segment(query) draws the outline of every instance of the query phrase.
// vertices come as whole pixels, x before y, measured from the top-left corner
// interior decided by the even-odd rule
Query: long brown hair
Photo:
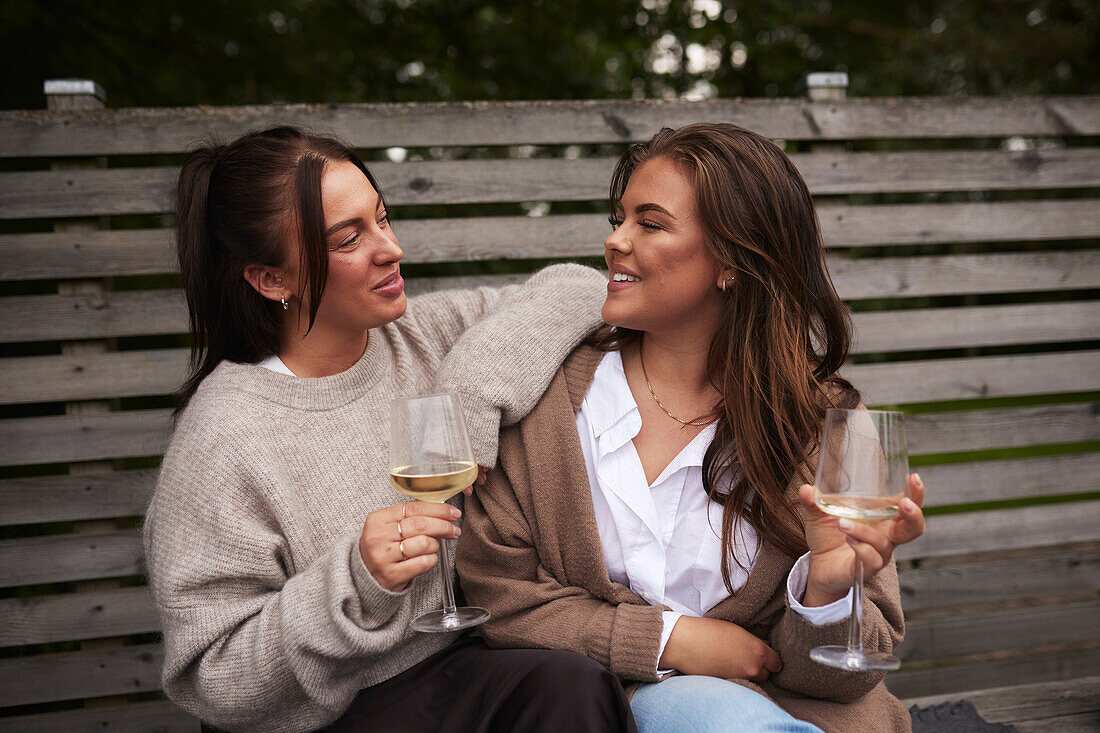
[[[177,251],[188,305],[192,342],[189,374],[178,393],[177,413],[184,408],[203,379],[223,360],[254,363],[279,350],[279,304],[260,295],[243,277],[244,266],[254,264],[277,266],[285,262],[288,241],[298,239],[300,286],[308,296],[308,329],[312,327],[327,283],[327,251],[320,183],[328,162],[349,161],[358,167],[381,197],[382,193],[373,175],[349,147],[332,138],[309,134],[296,128],[283,126],[245,135],[228,144],[211,144],[194,150],[183,164],[176,189]]]
[[[732,541],[737,521],[747,521],[762,539],[795,558],[807,549],[801,517],[787,490],[797,471],[807,475],[827,406],[855,407],[860,394],[838,374],[850,347],[851,325],[847,310],[836,292],[826,268],[822,238],[812,199],[801,175],[782,150],[765,137],[729,123],[698,123],[674,130],[663,128],[647,143],[630,147],[619,159],[610,184],[610,204],[614,213],[633,172],[644,162],[661,156],[677,164],[693,185],[696,208],[710,251],[720,266],[735,273],[708,354],[708,377],[722,396],[716,434],[703,459],[703,486],[713,500],[723,505],[723,544],[722,573],[729,590]],[[640,333],[615,327],[596,334],[595,345],[613,350],[640,339]]]

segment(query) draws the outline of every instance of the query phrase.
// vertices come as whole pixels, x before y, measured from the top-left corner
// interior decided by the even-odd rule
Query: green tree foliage
[[[431,100],[750,96],[790,95],[807,71],[848,70],[853,95],[1052,93],[1100,92],[1100,5],[1093,0],[919,0],[897,3],[863,0],[495,0],[148,0],[6,0],[0,4],[0,107],[41,108],[43,79],[67,77],[93,78],[108,90],[110,106]]]

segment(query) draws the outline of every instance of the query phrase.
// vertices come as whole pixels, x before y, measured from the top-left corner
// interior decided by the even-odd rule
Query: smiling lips
[[[385,296],[393,297],[403,293],[404,283],[403,278],[399,275],[399,270],[395,270],[393,273],[384,279],[371,290]]]
[[[612,268],[610,279],[607,286],[608,292],[615,292],[630,288],[633,284],[643,281],[639,276],[620,267]]]

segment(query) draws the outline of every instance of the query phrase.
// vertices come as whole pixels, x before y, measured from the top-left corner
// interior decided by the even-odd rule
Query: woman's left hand
[[[899,502],[899,513],[897,517],[871,525],[860,524],[825,514],[814,504],[814,486],[802,484],[799,494],[806,526],[806,538],[811,553],[809,574],[805,596],[802,602],[805,606],[821,606],[843,598],[851,586],[857,556],[863,564],[865,581],[869,580],[890,562],[896,546],[912,541],[924,533],[925,523],[921,509],[924,497],[924,485],[917,474],[910,474],[908,478],[910,497]]]

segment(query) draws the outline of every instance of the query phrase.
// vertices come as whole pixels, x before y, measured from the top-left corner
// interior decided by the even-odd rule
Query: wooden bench
[[[804,98],[678,102],[615,101],[150,109],[104,109],[101,92],[88,82],[53,87],[48,111],[0,111],[0,577],[0,731],[196,731],[197,723],[165,701],[159,690],[158,623],[144,586],[139,524],[170,429],[171,394],[185,373],[186,317],[171,245],[169,189],[184,151],[212,132],[226,138],[274,123],[292,123],[336,134],[363,150],[389,197],[412,291],[514,280],[550,259],[598,261],[607,227],[605,197],[612,161],[627,142],[646,140],[655,129],[701,120],[731,120],[783,142],[817,198],[834,281],[853,310],[858,336],[848,374],[872,404],[905,406],[913,461],[929,488],[928,535],[898,553],[909,634],[899,653],[906,663],[887,683],[902,698],[965,695],[989,718],[1017,723],[1026,731],[1085,729],[1100,716],[1100,343],[1100,146],[1100,97],[845,99],[840,81],[827,78]]]

